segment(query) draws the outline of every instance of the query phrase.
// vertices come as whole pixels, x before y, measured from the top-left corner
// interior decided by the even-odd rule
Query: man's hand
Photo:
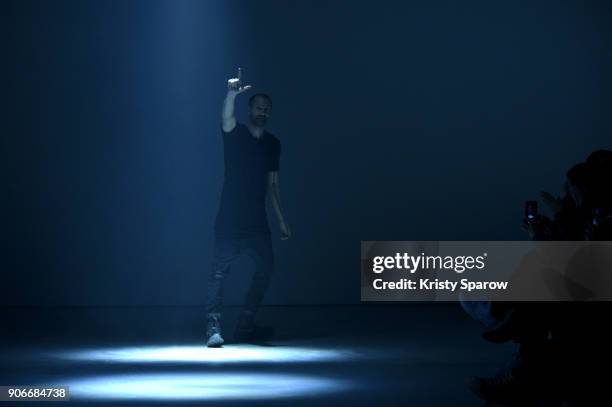
[[[280,239],[282,240],[286,240],[290,238],[291,236],[291,231],[288,225],[284,222],[283,222],[279,224],[281,233]]]
[[[251,88],[251,85],[242,86],[242,69],[238,67],[238,77],[229,79],[228,82],[228,91],[223,103],[222,116],[222,123],[223,131],[227,133],[231,132],[236,127],[236,119],[234,115],[234,109],[235,99],[237,95]]]
[[[242,69],[238,67],[238,75],[236,78],[232,78],[228,80],[228,93],[232,93],[236,95],[241,93],[252,88],[252,87],[253,86],[249,85],[242,86]]]

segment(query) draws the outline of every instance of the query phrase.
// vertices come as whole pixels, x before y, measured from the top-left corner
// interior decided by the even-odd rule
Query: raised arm
[[[238,67],[238,77],[229,79],[228,82],[228,90],[223,104],[222,115],[222,127],[224,132],[231,132],[236,125],[236,120],[234,114],[235,99],[237,95],[251,88],[251,85],[242,86],[242,69]]]

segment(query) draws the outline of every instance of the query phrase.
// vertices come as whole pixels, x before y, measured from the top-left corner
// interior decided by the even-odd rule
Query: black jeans
[[[246,303],[246,311],[254,315],[262,300],[274,270],[274,264],[272,244],[270,235],[263,234],[250,237],[240,238],[231,238],[216,236],[214,246],[212,267],[209,277],[206,304],[206,311],[208,315],[215,314],[220,314],[222,302],[224,281],[231,268],[232,264],[243,253],[249,255],[254,260],[255,268],[250,287],[247,294]]]

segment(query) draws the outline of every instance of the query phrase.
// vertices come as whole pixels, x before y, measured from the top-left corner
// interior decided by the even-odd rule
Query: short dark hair
[[[588,157],[586,161],[588,165],[600,167],[607,166],[609,169],[612,164],[612,151],[603,149],[601,149],[592,152]]]
[[[585,163],[578,163],[569,169],[566,173],[566,177],[575,185],[579,187],[584,190],[588,186],[591,174],[590,167]]]
[[[256,93],[249,98],[249,107],[253,107],[252,106],[257,98],[263,98],[267,100],[270,105],[272,105],[272,101],[271,97],[267,94],[263,93]]]

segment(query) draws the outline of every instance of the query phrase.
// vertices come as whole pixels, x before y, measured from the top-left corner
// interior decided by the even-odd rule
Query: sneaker
[[[221,328],[220,321],[221,315],[218,313],[212,313],[207,315],[207,323],[206,336],[207,340],[206,345],[208,347],[221,347],[225,341],[221,335]]]
[[[254,325],[248,328],[237,328],[234,334],[234,339],[236,342],[251,343],[263,343],[268,341],[273,338],[275,330],[271,327],[267,326],[260,326]]]
[[[255,324],[253,319],[252,314],[245,313],[240,320],[234,333],[234,340],[238,342],[251,343],[260,343],[268,341],[274,336],[274,328],[267,326],[260,326]]]
[[[210,348],[215,348],[223,346],[224,340],[220,334],[216,333],[208,337],[207,341],[206,346]]]

